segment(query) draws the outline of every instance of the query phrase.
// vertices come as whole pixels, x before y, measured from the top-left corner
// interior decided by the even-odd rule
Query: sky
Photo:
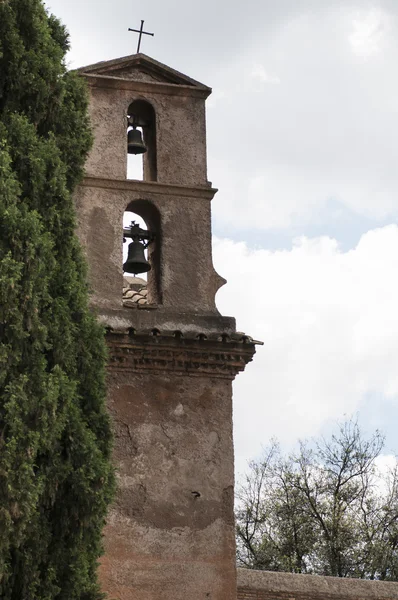
[[[298,439],[328,434],[337,422],[355,414],[368,434],[378,428],[386,434],[385,455],[398,453],[395,431],[398,418],[398,74],[398,3],[394,0],[247,0],[243,2],[220,0],[139,0],[135,1],[49,0],[46,6],[64,22],[70,32],[72,48],[67,61],[72,68],[135,53],[138,38],[126,29],[139,27],[141,18],[154,37],[144,37],[140,51],[214,88],[207,104],[208,177],[219,191],[213,202],[213,250],[216,270],[229,281],[216,295],[220,313],[237,317],[237,328],[264,342],[252,362],[234,383],[234,432],[237,477],[244,472],[248,461],[259,456],[271,437],[277,438],[286,450],[293,448]]]

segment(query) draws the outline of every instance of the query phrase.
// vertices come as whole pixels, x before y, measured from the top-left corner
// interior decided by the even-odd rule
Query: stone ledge
[[[142,193],[146,192],[153,194],[171,195],[174,197],[182,197],[193,198],[197,200],[212,200],[218,190],[210,186],[186,186],[174,184],[127,179],[106,178],[93,175],[87,173],[82,181],[79,185],[83,187],[87,187],[126,191]]]
[[[261,571],[238,568],[237,572],[238,580],[238,600],[248,597],[260,600],[273,596],[279,598],[300,600],[305,598],[312,600],[349,600],[398,600],[398,582],[388,582],[309,575]],[[255,595],[247,596],[249,592],[257,591]]]
[[[160,305],[154,310],[148,310],[149,305],[144,305],[137,311],[126,307],[116,310],[104,309],[93,304],[92,307],[100,323],[109,331],[120,334],[127,334],[132,330],[139,332],[150,332],[156,329],[163,332],[172,332],[180,331],[184,336],[191,337],[200,333],[208,336],[225,334],[232,335],[236,333],[236,326],[235,319],[231,317],[223,317],[217,313],[211,314],[175,312],[167,309]]]

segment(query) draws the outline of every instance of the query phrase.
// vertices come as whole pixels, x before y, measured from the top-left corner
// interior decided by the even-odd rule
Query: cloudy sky
[[[218,272],[229,280],[216,297],[222,314],[236,316],[238,328],[264,341],[254,361],[235,382],[234,417],[237,474],[242,473],[248,460],[258,455],[271,436],[277,437],[287,449],[293,447],[297,439],[328,432],[337,420],[356,413],[367,432],[378,427],[387,434],[386,454],[398,452],[395,430],[398,419],[398,140],[398,2],[394,0],[248,0],[243,2],[220,0],[112,0],[49,0],[47,6],[66,23],[71,35],[70,67],[74,67],[135,53],[137,39],[127,28],[137,28],[143,18],[147,30],[156,34],[143,40],[143,52],[213,87],[207,110],[209,178],[219,190],[213,205],[214,261]]]

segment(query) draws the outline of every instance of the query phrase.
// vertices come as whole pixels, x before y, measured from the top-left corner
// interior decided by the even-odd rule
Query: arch
[[[144,221],[146,226],[149,231],[155,234],[154,241],[150,243],[147,250],[148,254],[148,260],[151,266],[151,270],[147,274],[148,304],[161,304],[162,300],[161,295],[161,275],[160,271],[161,259],[161,220],[160,213],[156,206],[151,201],[145,200],[134,200],[126,207],[125,212],[131,212],[139,216]]]
[[[142,99],[136,99],[129,105],[128,112],[128,121],[129,123],[128,130],[132,129],[133,122],[137,128],[142,130],[143,140],[147,150],[142,156],[143,162],[143,181],[157,181],[157,176],[156,121],[156,115],[155,110],[152,104],[146,100]]]

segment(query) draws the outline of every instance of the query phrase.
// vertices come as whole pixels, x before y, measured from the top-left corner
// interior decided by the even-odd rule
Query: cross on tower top
[[[143,31],[144,21],[145,20],[141,20],[141,26],[139,30],[129,28],[128,31],[136,32],[140,34],[139,35],[137,50],[137,54],[140,52],[141,40],[143,34],[152,36],[153,38],[154,34],[155,33],[151,33]]]

